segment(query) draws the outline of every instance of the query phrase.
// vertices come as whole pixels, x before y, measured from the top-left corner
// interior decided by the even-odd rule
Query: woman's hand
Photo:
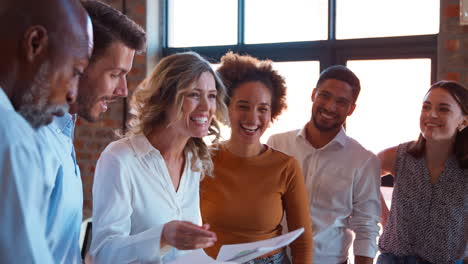
[[[175,220],[165,224],[162,231],[161,242],[161,246],[170,245],[178,249],[183,250],[188,250],[195,249],[204,248],[212,246],[217,239],[215,232],[208,231],[210,225],[206,224],[201,227],[190,222],[184,221],[179,221]]]

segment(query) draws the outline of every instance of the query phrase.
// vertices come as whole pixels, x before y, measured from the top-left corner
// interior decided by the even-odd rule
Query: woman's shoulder
[[[404,161],[406,156],[410,154],[407,153],[408,148],[415,142],[413,141],[408,141],[395,146],[390,147],[378,153],[377,156],[380,161],[381,165],[381,175],[383,176],[389,173],[395,176],[398,170],[398,166]]]
[[[401,144],[390,147],[383,150],[378,153],[377,156],[381,161],[384,159],[393,158],[391,159],[396,159],[397,155],[401,155],[407,152],[408,148],[415,142],[413,141],[410,141],[402,143]]]
[[[123,152],[129,149],[130,147],[130,138],[126,137],[124,138],[123,138],[113,141],[107,145],[103,152],[112,153],[116,153]]]
[[[265,158],[281,164],[284,164],[285,166],[300,167],[298,162],[297,161],[294,157],[287,154],[279,150],[272,148],[268,146],[270,152],[271,152],[269,156]]]
[[[223,154],[224,154],[228,153],[225,147],[223,142],[218,142],[220,143],[213,144],[208,147],[211,157],[213,161],[218,160],[223,156]],[[227,157],[223,157],[225,158]]]
[[[101,154],[101,158],[104,157],[112,157],[117,160],[124,159],[135,156],[132,146],[131,141],[133,136],[128,136],[130,137],[125,137],[112,142],[109,145],[108,144],[104,150]]]

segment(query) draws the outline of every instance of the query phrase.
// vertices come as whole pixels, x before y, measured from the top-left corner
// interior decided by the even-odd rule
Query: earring
[[[466,126],[462,125],[461,124],[458,128],[459,133],[460,132],[464,129],[465,129]]]

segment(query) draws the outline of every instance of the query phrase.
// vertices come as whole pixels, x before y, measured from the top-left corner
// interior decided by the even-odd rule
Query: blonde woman
[[[93,189],[93,239],[91,249],[94,263],[164,263],[175,258],[188,250],[211,246],[216,240],[216,235],[210,231],[208,225],[202,225],[199,206],[199,180],[204,175],[211,175],[213,167],[209,151],[202,138],[207,135],[219,136],[217,120],[225,116],[226,108],[223,102],[225,95],[225,88],[217,75],[211,68],[208,62],[196,53],[189,52],[168,56],[159,63],[148,78],[146,84],[141,86],[135,93],[132,102],[132,113],[134,117],[130,123],[130,130],[127,136],[109,145],[102,154],[97,163]]]

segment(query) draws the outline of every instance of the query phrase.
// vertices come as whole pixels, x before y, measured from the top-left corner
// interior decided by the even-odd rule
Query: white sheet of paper
[[[173,261],[168,264],[222,264],[220,263],[229,264],[243,263],[263,255],[280,248],[287,246],[295,240],[304,232],[304,227],[277,237],[265,240],[249,243],[227,245],[223,245],[220,250],[216,260],[210,257],[201,249],[196,250],[180,257],[174,261]]]
[[[265,240],[249,243],[238,244],[228,245],[223,245],[221,248],[217,258],[218,261],[234,261],[237,263],[242,263],[253,259],[263,255],[280,248],[284,247],[288,245],[295,240],[304,232],[304,228],[300,228],[296,230],[280,236]]]

